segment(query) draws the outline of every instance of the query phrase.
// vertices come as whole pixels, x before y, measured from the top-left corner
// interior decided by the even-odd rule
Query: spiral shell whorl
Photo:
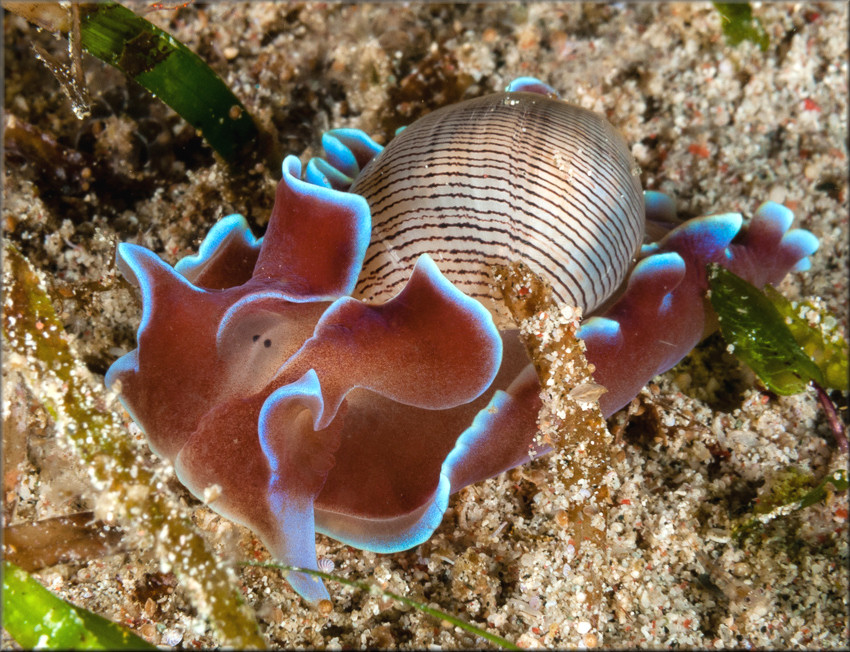
[[[451,282],[492,309],[500,304],[491,283],[490,266],[520,260],[551,281],[556,298],[582,307],[587,314],[606,299],[620,284],[643,237],[644,203],[636,166],[623,139],[603,117],[585,109],[533,93],[497,93],[433,111],[403,131],[363,170],[351,190],[365,197],[372,209],[372,237],[354,296],[383,303],[402,288],[420,254],[428,253]]]

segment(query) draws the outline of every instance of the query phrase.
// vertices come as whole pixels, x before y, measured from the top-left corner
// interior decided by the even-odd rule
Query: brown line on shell
[[[491,276],[491,266],[523,260],[533,272],[550,280],[556,299],[582,307],[586,315],[603,302],[621,284],[644,234],[644,203],[637,168],[624,140],[608,121],[591,111],[537,94],[519,92],[490,95],[435,110],[403,131],[363,170],[351,190],[367,198],[372,211],[372,238],[354,296],[381,303],[398,293],[405,284],[419,255],[428,253],[443,273],[464,292],[481,300],[494,312],[504,317]]]

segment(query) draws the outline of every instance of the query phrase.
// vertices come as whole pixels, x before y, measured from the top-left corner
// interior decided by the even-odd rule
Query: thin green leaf
[[[464,621],[457,617],[414,600],[382,589],[375,585],[367,582],[350,580],[324,572],[281,564],[269,563],[245,562],[245,565],[279,569],[288,572],[298,572],[332,581],[391,599],[408,605],[439,620],[448,622],[474,635],[479,636],[504,649],[516,650],[521,649],[506,639],[482,629]]]
[[[27,573],[13,564],[3,561],[3,627],[22,647],[44,649],[133,650],[153,650],[157,648],[128,630],[98,615],[70,604],[51,593]]]
[[[762,526],[776,519],[823,501],[828,497],[828,484],[833,487],[832,491],[840,492],[849,489],[845,469],[834,470],[827,475],[813,488],[814,479],[811,474],[796,467],[789,467],[778,474],[767,489],[761,494],[751,513],[737,521],[731,528],[733,535],[737,538],[748,536]]]
[[[26,372],[32,387],[38,387],[41,403],[57,424],[57,429],[103,489],[101,495],[113,508],[116,518],[140,534],[155,533],[163,563],[168,561],[200,613],[209,620],[222,645],[227,647],[264,649],[266,645],[253,611],[244,601],[228,569],[218,561],[192,523],[189,512],[170,491],[153,488],[163,484],[154,471],[139,464],[142,456],[132,438],[127,437],[123,420],[117,411],[101,408],[102,384],[93,386],[82,364],[71,348],[46,290],[44,278],[14,246],[7,243],[4,249],[3,264],[4,308],[2,318],[5,351],[15,353],[27,359]],[[138,491],[150,487],[152,491]]]
[[[771,286],[766,286],[764,291],[766,295],[783,317],[796,342],[821,370],[826,387],[843,391],[848,390],[848,346],[842,335],[838,320],[825,309],[808,301],[791,302]]]
[[[257,148],[258,130],[251,116],[223,81],[202,59],[173,37],[123,6],[113,2],[84,4],[80,6],[80,36],[82,48],[88,52],[125,73],[167,104],[198,130],[211,147],[227,161],[232,162]]]
[[[799,346],[786,325],[784,319],[766,296],[752,285],[719,265],[709,265],[710,302],[718,316],[721,331],[732,352],[752,368],[770,390],[781,395],[789,395],[802,392],[811,380],[823,385],[822,372]]]
[[[804,496],[800,501],[799,508],[804,508],[825,500],[827,493],[827,484],[831,484],[836,492],[846,491],[848,488],[847,474],[845,469],[839,469],[830,473],[813,489]]]
[[[723,32],[729,44],[735,46],[745,40],[749,40],[759,46],[762,51],[766,51],[769,45],[769,37],[760,20],[753,17],[750,3],[722,3],[714,2],[714,6],[721,16]]]

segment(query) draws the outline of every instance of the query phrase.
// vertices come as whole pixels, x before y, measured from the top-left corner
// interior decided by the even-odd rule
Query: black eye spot
[[[253,342],[257,342],[259,340],[260,336],[261,335],[257,334],[253,336],[252,340]]]
[[[272,343],[270,339],[266,339],[264,342],[264,346],[267,348],[269,348],[270,347]]]

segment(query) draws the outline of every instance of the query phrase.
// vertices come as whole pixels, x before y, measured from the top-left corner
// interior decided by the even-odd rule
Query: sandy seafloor
[[[766,53],[748,41],[732,48],[723,40],[719,15],[707,4],[498,4],[469,5],[223,3],[153,11],[147,16],[208,60],[274,138],[276,150],[306,159],[317,153],[322,130],[341,126],[360,127],[385,143],[396,127],[441,104],[501,89],[517,75],[535,75],[558,89],[565,99],[602,113],[621,130],[642,170],[643,187],[669,192],[683,216],[738,210],[748,217],[766,198],[786,204],[821,241],[810,271],[789,276],[780,288],[789,298],[820,296],[846,329],[848,252],[847,161],[847,3],[761,3],[753,8],[771,38]],[[848,642],[847,495],[770,523],[741,545],[729,536],[729,526],[786,466],[819,474],[847,463],[834,453],[823,416],[812,393],[781,399],[762,391],[715,337],[643,392],[644,417],[633,419],[615,456],[620,482],[609,514],[608,561],[596,570],[606,587],[600,620],[583,626],[588,592],[572,566],[569,536],[556,522],[546,459],[454,495],[442,525],[428,543],[392,556],[363,553],[319,535],[318,552],[345,578],[365,578],[469,620],[526,647],[840,647]],[[257,170],[241,193],[184,122],[92,57],[83,59],[96,117],[77,121],[53,76],[32,56],[31,41],[61,56],[65,44],[4,11],[6,116],[26,122],[97,162],[120,182],[85,190],[6,152],[4,184],[3,231],[53,283],[51,290],[80,357],[98,380],[116,357],[132,348],[141,310],[128,285],[115,282],[114,251],[119,240],[144,244],[172,263],[194,250],[215,219],[239,211],[260,227],[267,221],[279,169]],[[470,648],[484,646],[484,640],[380,597],[331,584],[334,610],[325,616],[303,604],[275,570],[238,568],[246,600],[255,608],[270,647]],[[157,646],[213,647],[216,641],[179,586],[164,591],[157,556],[126,535],[120,554],[42,569],[37,577],[58,594],[134,629]],[[19,370],[26,360],[4,359],[4,526],[92,509],[97,498],[38,400],[40,388],[26,383]],[[202,533],[226,560],[264,559],[267,555],[252,534],[215,515],[184,491]],[[153,603],[144,598],[152,580],[160,588]]]

